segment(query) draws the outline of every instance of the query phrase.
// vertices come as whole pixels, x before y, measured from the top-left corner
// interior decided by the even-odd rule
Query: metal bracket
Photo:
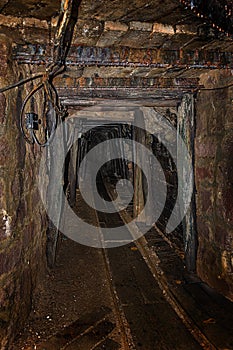
[[[39,130],[39,126],[40,120],[38,119],[38,115],[36,113],[32,112],[28,113],[25,114],[25,119],[26,129],[29,130],[29,129],[34,130]]]

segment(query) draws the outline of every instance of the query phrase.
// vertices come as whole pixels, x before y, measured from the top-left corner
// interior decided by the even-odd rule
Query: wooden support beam
[[[145,125],[143,113],[139,109],[135,111],[135,121],[134,123],[136,127],[133,128],[133,132],[134,150],[134,208],[133,206],[134,217],[137,217],[141,212],[144,208],[145,201],[145,197],[143,187],[143,175],[142,170],[138,164],[143,163],[142,154],[141,154],[137,143],[144,145],[146,144]]]
[[[49,267],[53,267],[56,261],[57,247],[59,235],[59,228],[62,218],[63,204],[62,195],[63,189],[61,185],[62,180],[56,170],[58,165],[61,161],[56,155],[64,154],[65,150],[65,132],[64,127],[60,127],[56,130],[59,132],[59,136],[56,137],[56,143],[52,142],[48,148],[47,164],[49,181],[47,189],[47,201],[48,215],[52,214],[53,221],[49,220],[47,235],[47,261]],[[54,198],[59,199],[54,202]],[[56,192],[59,190],[59,193]],[[64,164],[60,164],[62,166]]]
[[[61,8],[56,31],[54,43],[53,58],[53,63],[58,64],[64,65],[66,63],[66,59],[69,52],[73,35],[74,30],[78,17],[78,12],[81,0],[61,0]]]
[[[207,68],[205,69],[229,68],[233,68],[233,54],[230,47],[232,41],[226,41],[225,45],[222,43],[223,48],[213,49],[207,49],[203,47],[204,42],[196,43],[195,49],[188,46],[173,50],[164,48],[160,49],[156,48],[133,48],[120,46],[120,47],[75,46],[71,46],[67,58],[67,66],[80,66],[85,67],[94,66],[135,67],[167,68],[171,67],[192,68]],[[50,53],[51,47],[48,45],[40,45],[31,43],[27,45],[17,44],[13,51],[13,59],[23,64],[29,63],[34,64],[47,64],[51,62],[51,57]],[[58,51],[61,55],[60,49],[56,46],[55,53],[57,58]],[[68,48],[65,46],[66,54]]]
[[[107,105],[104,106],[104,102],[106,102],[106,99],[97,98],[93,99],[94,98],[83,99],[67,98],[61,97],[61,100],[64,106],[70,107],[74,109],[95,107],[95,111],[107,111],[107,107],[110,111],[112,110],[114,106],[119,108],[122,112],[124,109],[127,111],[132,108],[132,109],[136,107],[139,104],[148,107],[176,107],[179,102],[179,99],[172,99],[172,98],[164,100],[158,100],[154,98],[143,99],[137,100],[139,99],[130,99],[129,104],[129,105],[124,107],[123,104],[120,107],[119,99],[117,100],[111,100],[112,107]]]
[[[194,162],[194,146],[195,124],[194,100],[193,95],[187,95],[184,96],[181,104],[178,111],[178,132],[182,137],[184,141],[188,151],[192,159],[192,165]],[[195,196],[193,195],[189,208],[183,221],[183,235],[185,251],[185,256],[186,266],[189,271],[193,272],[196,270],[197,248],[197,241],[196,222],[195,211],[196,213],[195,202]],[[178,149],[178,153],[177,157],[179,164],[180,168],[184,170],[181,178],[183,193],[182,192],[184,202],[186,201],[187,193],[190,189],[189,187],[191,182],[189,176],[185,170],[185,162],[189,161],[185,157],[181,150]]]
[[[70,157],[68,174],[69,190],[69,203],[71,207],[74,207],[76,201],[76,197],[77,179],[77,168],[78,148],[78,139],[73,145],[70,150]]]
[[[101,87],[103,88],[97,87],[89,88],[83,87],[77,88],[77,87],[67,89],[66,87],[62,88],[56,88],[62,101],[67,100],[72,101],[76,100],[77,101],[90,98],[91,100],[95,99],[114,100],[121,100],[129,102],[137,100],[144,100],[153,99],[155,104],[159,101],[171,100],[177,100],[181,99],[185,91],[189,92],[190,90],[192,91],[194,89],[184,88],[176,88],[166,89],[153,87],[151,88],[135,87],[129,88],[131,87]]]

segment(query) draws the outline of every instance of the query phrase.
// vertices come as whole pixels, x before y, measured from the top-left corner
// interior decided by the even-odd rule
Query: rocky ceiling
[[[217,22],[221,16],[228,25],[232,24],[232,1],[228,0],[190,0],[133,0],[129,1],[115,0],[100,0],[96,1],[88,0],[83,0],[80,9],[80,18],[84,20],[91,20],[95,19],[101,21],[119,21],[128,22],[132,21],[159,22],[166,24],[170,24],[174,25],[178,23],[192,23],[196,20],[191,11],[184,11],[184,7],[193,9],[195,14],[199,11],[201,16],[207,17],[211,20]],[[0,0],[0,14],[6,15],[37,18],[43,20],[47,20],[58,15],[60,7],[60,0]]]
[[[188,15],[183,11],[183,7],[178,0],[133,0],[129,1],[115,0],[100,0],[96,1],[88,0],[83,0],[80,9],[80,19],[87,20],[95,19],[101,21],[142,21],[153,22],[160,21],[164,23],[174,24],[184,18],[188,19]],[[43,20],[47,20],[58,15],[60,7],[60,0],[0,0],[0,13],[4,15],[30,17],[34,17]]]
[[[88,0],[83,0],[80,7],[78,23],[75,30],[73,44],[76,45],[106,47],[153,48],[161,48],[169,50],[187,49],[192,50],[205,47],[223,52],[231,52],[232,45],[232,41],[223,34],[207,21],[194,13],[189,6],[186,6],[178,0],[133,0],[129,1],[115,0],[100,0],[96,1]],[[15,43],[31,43],[29,44],[47,43],[52,40],[56,25],[56,21],[60,7],[60,0],[0,0],[0,18],[1,32],[6,34],[12,37]],[[51,20],[51,28],[48,27]]]
[[[60,6],[60,0],[38,0],[40,1],[32,0],[0,0],[0,13],[4,15],[9,15],[18,17],[20,16],[29,17],[33,17],[41,19],[48,19],[58,14]]]
[[[63,96],[70,96],[72,89],[82,91],[84,98],[90,95],[88,89],[92,89],[92,96],[97,96],[111,95],[115,98],[119,97],[119,89],[138,88],[152,89],[157,88],[166,89],[172,86],[179,90],[197,87],[199,75],[210,69],[222,68],[233,69],[233,43],[231,35],[232,10],[232,1],[224,0],[132,0],[128,1],[116,0],[82,0],[79,13],[79,18],[75,30],[72,44],[67,62],[68,68],[66,73],[56,81],[61,87]],[[42,71],[45,65],[51,62],[53,39],[60,7],[60,0],[0,0],[0,32],[12,38],[13,42],[13,58],[22,64],[36,64]],[[212,21],[216,18],[216,9],[224,9],[218,12],[220,21],[224,16],[229,31],[228,35]],[[199,6],[205,2],[208,10],[211,3],[214,10],[208,14],[204,14],[205,10]],[[225,5],[218,8],[218,4]],[[103,93],[105,86],[107,90]],[[204,11],[199,13],[199,9]],[[113,92],[117,88],[117,93]],[[110,92],[109,87],[113,88]]]

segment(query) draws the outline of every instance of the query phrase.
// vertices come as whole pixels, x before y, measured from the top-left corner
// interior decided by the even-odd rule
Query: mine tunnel
[[[0,201],[0,350],[101,350],[150,350],[233,349],[233,117],[233,43],[232,38],[233,6],[230,0],[133,0],[126,2],[118,0],[40,0],[0,0]]]

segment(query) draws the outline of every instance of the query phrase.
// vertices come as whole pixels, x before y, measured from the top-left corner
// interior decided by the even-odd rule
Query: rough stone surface
[[[48,2],[42,1],[34,1],[30,0],[23,3],[22,4],[21,0],[17,0],[13,2],[4,0],[1,0],[0,3],[1,12],[2,12],[7,15],[11,14],[12,15],[25,17],[26,16],[27,16],[29,12],[33,18],[34,17],[42,19],[48,19],[58,13],[60,6],[60,1],[58,0],[52,0]]]
[[[233,88],[213,89],[230,85],[233,79],[230,71],[217,70],[202,75],[200,81],[205,87],[213,90],[200,91],[197,100],[197,122],[195,148],[195,154],[196,164],[195,171],[197,194],[197,222],[199,246],[198,251],[197,269],[201,278],[224,294],[233,300],[233,282],[232,278],[233,268],[232,262],[233,240],[233,176],[233,136],[232,127],[233,103]]]
[[[25,91],[21,87],[0,95],[0,170],[1,174],[0,191],[1,198],[0,215],[0,302],[1,306],[0,313],[0,349],[10,349],[11,340],[23,325],[31,308],[32,292],[36,284],[37,275],[45,266],[45,216],[43,207],[38,195],[36,178],[40,156],[40,152],[34,147],[26,146],[19,129],[19,110]],[[4,63],[0,78],[1,86],[5,86],[18,80],[28,74],[27,67],[19,67],[16,63],[12,63],[8,38],[1,35],[0,46],[5,49],[1,57]]]
[[[69,69],[55,81],[57,86],[64,89],[69,98],[74,94],[74,99],[79,99],[82,95],[94,98],[97,92],[104,96],[104,90],[112,86],[117,92],[122,88],[122,94],[133,95],[138,87],[147,88],[146,94],[154,94],[164,88],[179,87],[182,92],[190,81],[185,82],[185,77],[195,78],[195,82],[192,86],[197,86],[201,69],[211,68],[201,78],[200,84],[208,88],[220,87],[232,83],[231,70],[213,71],[212,67],[232,67],[232,59],[233,47],[231,38],[225,38],[221,33],[207,32],[202,20],[197,18],[177,0],[152,1],[140,0],[129,1],[115,0],[101,0],[97,1],[83,0],[80,11],[80,20],[76,26],[69,59]],[[46,218],[37,189],[36,178],[41,152],[38,148],[26,145],[19,131],[19,112],[23,98],[31,87],[29,83],[26,88],[16,89],[0,95],[0,256],[0,344],[1,349],[10,348],[11,339],[23,325],[31,307],[31,299],[38,275],[45,265]],[[232,155],[233,149],[233,117],[232,108],[233,92],[232,88],[200,92],[197,101],[197,123],[195,149],[195,169],[197,196],[197,225],[199,242],[197,268],[200,277],[229,297],[233,299],[233,241],[232,175],[233,171]],[[39,68],[42,72],[52,56],[52,41],[56,26],[57,15],[60,7],[60,1],[56,0],[47,1],[23,0],[12,1],[0,0],[0,22],[1,26],[0,43],[0,85],[4,86],[31,74],[34,69],[33,64],[42,64]],[[14,41],[15,61],[11,61],[12,41]],[[95,67],[99,65],[113,65],[113,68]],[[123,64],[127,67],[116,67]],[[79,67],[86,64],[86,68]]]
[[[6,101],[5,97],[3,93],[1,93],[0,96],[0,124],[4,124],[5,122],[5,115],[6,105]]]

